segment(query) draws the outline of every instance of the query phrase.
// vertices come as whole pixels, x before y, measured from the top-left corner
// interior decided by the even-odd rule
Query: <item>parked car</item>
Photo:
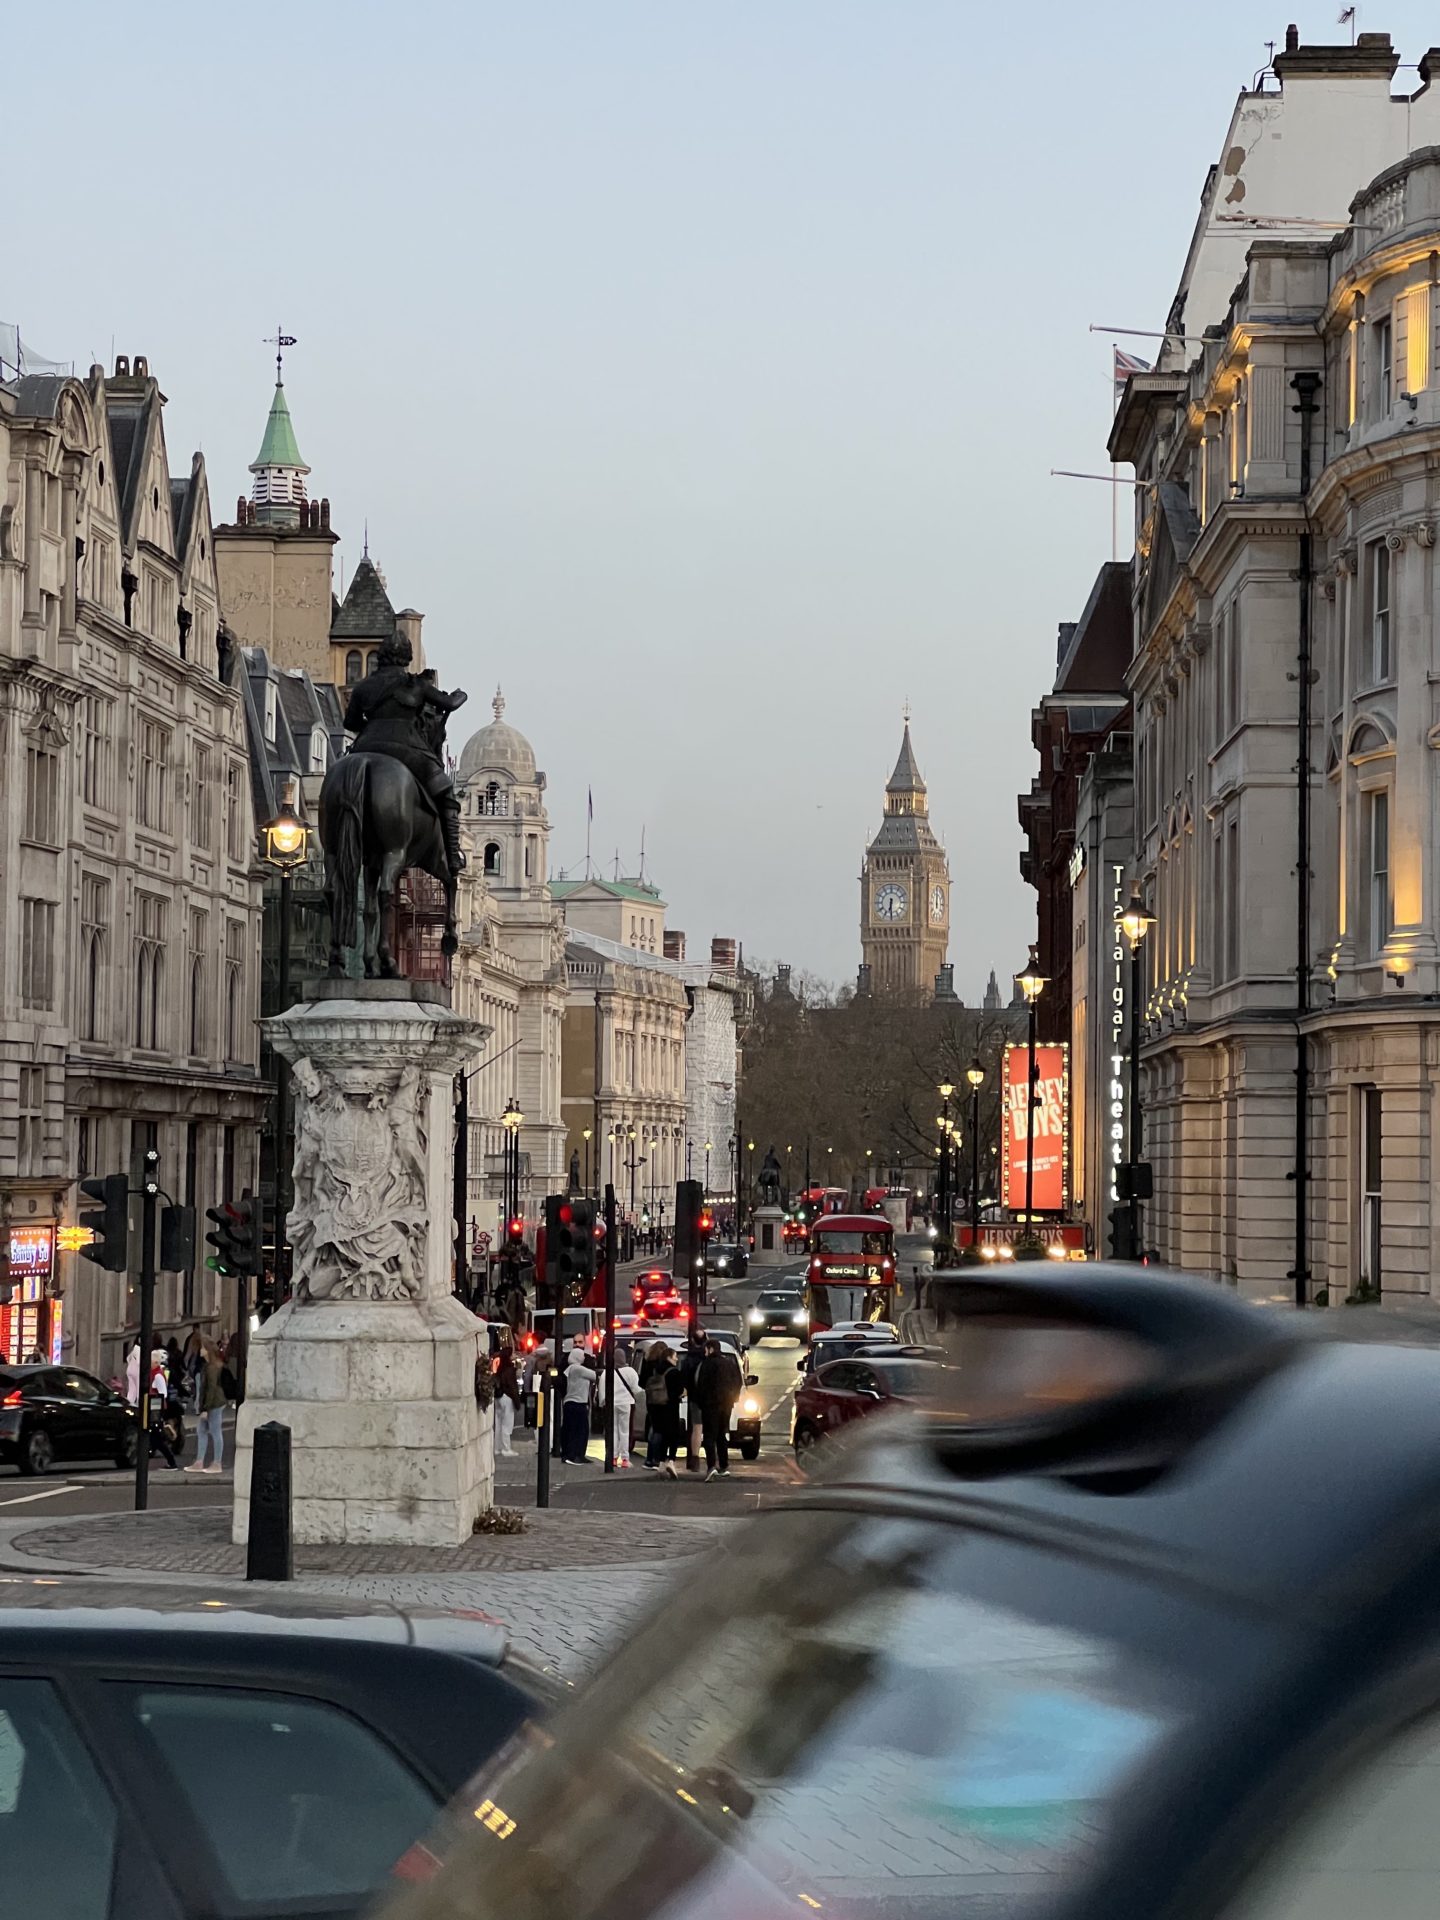
[[[484,1617],[234,1586],[186,1589],[108,1580],[0,1576],[0,1860],[7,1912],[101,1920],[194,1920],[220,1914],[353,1915],[406,1859],[445,1803],[492,1753],[558,1696],[561,1689],[509,1658],[503,1627]]]
[[[897,1358],[874,1352],[863,1355],[848,1355],[822,1365],[796,1389],[791,1439],[797,1460],[803,1467],[814,1450],[855,1421],[897,1405],[923,1402],[935,1392],[944,1367],[930,1358]]]
[[[0,1367],[0,1462],[9,1462],[28,1475],[45,1474],[56,1462],[108,1461],[120,1469],[134,1468],[138,1443],[138,1410],[122,1395],[87,1372],[75,1367],[31,1364]]]
[[[498,1758],[427,1850],[438,1874],[381,1911],[390,1920],[493,1920],[540,1911],[535,1888],[564,1886],[566,1920],[697,1920],[718,1915],[1025,1915],[1027,1920],[1295,1920],[1299,1917],[1430,1915],[1440,1874],[1435,1788],[1440,1741],[1440,1352],[1311,1336],[1306,1317],[1252,1307],[1211,1286],[1147,1268],[1020,1269],[947,1305],[959,1363],[943,1375],[959,1406],[881,1424],[847,1459],[843,1481],[808,1483],[798,1504],[745,1521],[623,1643],[544,1741],[516,1745]]]
[[[768,1337],[792,1338],[803,1343],[809,1338],[809,1314],[802,1291],[797,1288],[766,1288],[759,1293],[754,1305],[746,1315],[749,1342],[751,1346]]]

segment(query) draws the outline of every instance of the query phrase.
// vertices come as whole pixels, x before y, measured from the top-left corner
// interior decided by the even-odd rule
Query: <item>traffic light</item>
[[[253,1270],[256,1239],[256,1211],[254,1198],[247,1195],[237,1202],[224,1202],[220,1206],[207,1209],[207,1218],[215,1222],[215,1230],[207,1234],[207,1242],[216,1250],[206,1258],[206,1268],[224,1277],[248,1274]]]
[[[595,1236],[596,1210],[593,1200],[570,1195],[547,1196],[545,1207],[546,1280],[553,1299],[558,1297],[562,1303],[590,1283],[595,1271],[596,1240]]]
[[[506,1239],[507,1247],[512,1250],[518,1249],[523,1242],[525,1222],[522,1216],[516,1215],[509,1218],[506,1223]]]
[[[709,1219],[704,1204],[703,1183],[693,1180],[682,1180],[676,1184],[675,1225],[672,1253],[672,1277],[690,1282],[699,1272],[704,1249],[703,1238],[709,1233],[711,1223],[702,1228],[702,1219]]]
[[[79,1214],[79,1225],[92,1233],[91,1243],[78,1249],[82,1256],[108,1271],[124,1272],[128,1265],[128,1214],[129,1180],[127,1175],[119,1173],[107,1176],[83,1179],[80,1183],[81,1195],[99,1203],[99,1208]]]

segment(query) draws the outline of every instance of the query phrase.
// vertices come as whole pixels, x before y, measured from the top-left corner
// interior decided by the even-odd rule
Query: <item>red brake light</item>
[[[6,1407],[19,1407],[22,1403],[22,1393],[18,1388],[5,1395],[0,1404]]]

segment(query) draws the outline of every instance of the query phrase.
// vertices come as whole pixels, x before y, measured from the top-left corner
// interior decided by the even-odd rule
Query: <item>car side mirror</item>
[[[745,1380],[747,1386],[752,1387],[759,1384],[759,1378],[757,1374],[753,1373],[747,1373]]]

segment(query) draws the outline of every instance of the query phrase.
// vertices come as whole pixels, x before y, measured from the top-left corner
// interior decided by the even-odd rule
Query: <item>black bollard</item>
[[[253,1433],[246,1576],[248,1580],[289,1581],[293,1573],[291,1430],[286,1425],[271,1421],[258,1426]]]

